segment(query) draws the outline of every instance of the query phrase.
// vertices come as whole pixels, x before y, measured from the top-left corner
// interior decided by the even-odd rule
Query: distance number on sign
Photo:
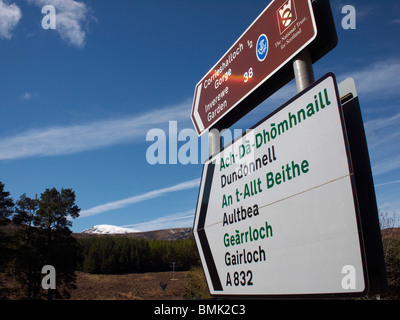
[[[249,82],[247,81],[253,77],[253,70],[251,67],[246,73],[245,71],[243,78],[244,76],[244,83]]]

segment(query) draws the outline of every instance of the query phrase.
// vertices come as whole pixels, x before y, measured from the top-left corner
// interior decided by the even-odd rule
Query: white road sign
[[[343,121],[334,74],[328,74],[265,119],[248,132],[208,160],[204,165],[194,225],[194,234],[211,294],[218,295],[322,295],[358,293],[366,291],[366,281],[361,243],[359,235],[357,202]]]

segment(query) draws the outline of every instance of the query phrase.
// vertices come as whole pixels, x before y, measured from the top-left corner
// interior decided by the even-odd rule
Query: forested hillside
[[[77,270],[90,273],[112,274],[168,271],[172,270],[172,263],[175,261],[176,271],[188,270],[192,266],[196,266],[200,264],[199,258],[195,243],[193,239],[176,240],[171,241],[163,240],[138,239],[124,236],[107,236],[103,237],[93,237],[78,239],[80,251],[80,260]]]

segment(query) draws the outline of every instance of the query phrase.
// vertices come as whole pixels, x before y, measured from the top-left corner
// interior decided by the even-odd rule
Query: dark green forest
[[[89,273],[113,274],[130,273],[151,272],[172,271],[172,262],[175,262],[177,271],[189,270],[191,266],[196,266],[200,264],[198,253],[193,239],[175,240],[160,240],[138,239],[130,237],[118,236],[105,236],[101,237],[92,237],[78,240],[78,246],[80,250],[80,257],[77,270]]]
[[[71,189],[46,189],[39,197],[31,198],[24,194],[15,202],[11,197],[4,184],[0,182],[0,274],[4,275],[17,283],[19,287],[23,288],[19,294],[22,299],[38,299],[69,298],[71,290],[76,289],[76,271],[91,273],[112,274],[170,271],[173,261],[177,271],[185,271],[200,264],[198,253],[193,239],[177,240],[159,240],[139,239],[122,236],[96,236],[78,239],[71,232],[72,220],[79,217],[80,208],[75,204],[75,192]],[[43,289],[43,277],[42,268],[46,265],[52,265],[56,272],[56,284],[55,289],[51,288]],[[0,277],[0,299],[6,299],[10,294],[2,283]]]

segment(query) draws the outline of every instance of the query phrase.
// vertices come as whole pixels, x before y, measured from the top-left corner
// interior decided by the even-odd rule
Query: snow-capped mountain
[[[134,229],[121,227],[110,225],[97,225],[93,227],[85,230],[81,233],[94,234],[121,234],[139,232],[139,231]]]

